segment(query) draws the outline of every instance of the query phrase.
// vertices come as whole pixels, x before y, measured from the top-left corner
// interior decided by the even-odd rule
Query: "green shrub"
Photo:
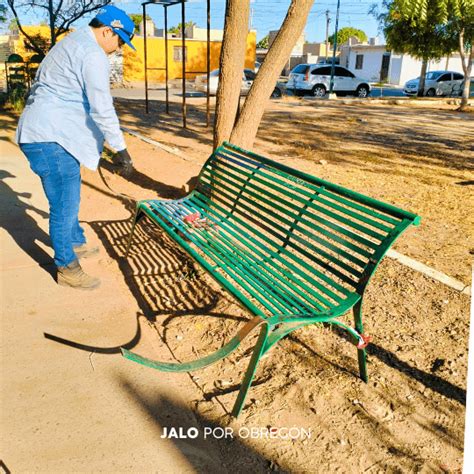
[[[26,86],[21,84],[19,84],[14,87],[8,92],[8,102],[13,109],[17,112],[21,112],[25,106],[26,98],[28,90]]]

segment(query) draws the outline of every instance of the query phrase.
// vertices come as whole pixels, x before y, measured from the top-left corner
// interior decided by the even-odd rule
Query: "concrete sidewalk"
[[[0,192],[1,212],[1,294],[2,298],[1,331],[1,378],[2,394],[1,413],[2,441],[0,459],[11,472],[164,472],[168,473],[199,472],[225,472],[222,448],[216,440],[195,439],[189,440],[161,439],[162,427],[201,427],[207,423],[186,406],[185,402],[202,396],[186,374],[167,374],[153,371],[129,362],[121,357],[119,347],[134,339],[142,351],[147,345],[153,347],[157,334],[145,322],[137,334],[138,305],[112,262],[103,254],[98,260],[84,263],[86,271],[102,277],[102,287],[92,293],[58,287],[53,278],[52,253],[47,232],[47,204],[39,180],[31,171],[25,158],[11,140],[15,122],[13,117],[1,118],[6,125],[0,141],[1,171]],[[53,337],[75,342],[77,347],[58,342]],[[85,232],[95,237],[88,227]]]

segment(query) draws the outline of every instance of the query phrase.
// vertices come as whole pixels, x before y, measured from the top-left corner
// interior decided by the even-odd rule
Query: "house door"
[[[390,53],[384,53],[382,58],[382,62],[380,76],[380,81],[382,82],[387,80],[388,76],[389,67],[390,61]]]

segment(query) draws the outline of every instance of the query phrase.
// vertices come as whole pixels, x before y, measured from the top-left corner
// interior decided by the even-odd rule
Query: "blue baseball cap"
[[[106,5],[99,10],[95,18],[103,24],[103,25],[108,26],[130,47],[134,50],[136,49],[131,42],[134,36],[135,25],[131,18],[126,13],[126,12],[112,5]]]

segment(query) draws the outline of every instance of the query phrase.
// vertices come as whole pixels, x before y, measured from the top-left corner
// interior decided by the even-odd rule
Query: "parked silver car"
[[[331,65],[323,64],[300,64],[294,68],[291,72],[286,86],[287,90],[291,90],[297,95],[310,94],[316,97],[322,97],[329,91],[330,87]],[[345,67],[335,65],[333,91],[338,95],[353,95],[364,98],[370,94],[371,87],[368,81],[357,77]]]
[[[252,69],[244,69],[242,76],[241,95],[247,95],[257,74]],[[219,81],[219,69],[216,69],[210,72],[210,78],[209,87],[210,95],[216,95]],[[194,86],[195,90],[207,94],[207,75],[200,75],[195,78]],[[282,96],[282,92],[284,88],[282,84],[277,83],[271,96],[273,98],[278,98]]]
[[[464,78],[463,74],[452,71],[431,71],[425,74],[425,85],[423,95],[430,97],[460,95],[462,94],[462,90]],[[419,87],[419,83],[420,77],[410,80],[406,83],[403,90],[406,95],[411,96],[417,95]]]

